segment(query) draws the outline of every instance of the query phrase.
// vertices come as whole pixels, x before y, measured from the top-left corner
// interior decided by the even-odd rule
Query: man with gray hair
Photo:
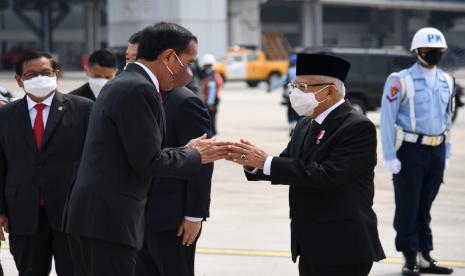
[[[317,54],[299,54],[297,58],[297,76],[294,82],[289,84],[291,104],[298,114],[303,117],[298,123],[287,147],[279,157],[273,157],[246,140],[230,145],[229,160],[244,166],[247,179],[251,181],[266,180],[273,184],[290,185],[291,246],[293,262],[299,257],[299,276],[365,276],[369,274],[374,261],[379,261],[385,257],[378,235],[376,215],[372,209],[374,193],[374,168],[377,162],[376,147],[376,129],[372,122],[355,110],[344,99],[344,81],[351,66],[348,62],[337,57]]]

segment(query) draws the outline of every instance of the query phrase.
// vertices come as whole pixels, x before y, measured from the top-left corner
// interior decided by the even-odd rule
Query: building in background
[[[408,46],[415,31],[422,27],[433,26],[442,30],[451,45],[463,45],[465,32],[465,0],[269,0],[261,5],[261,23],[263,32],[283,32],[293,47],[304,46],[323,46],[379,48],[379,47]]]
[[[465,0],[169,0],[4,0],[0,0],[0,67],[9,70],[20,52],[26,49],[42,49],[53,52],[64,68],[78,68],[87,54],[99,48],[108,47],[119,49],[126,46],[127,40],[131,34],[149,24],[159,21],[169,21],[179,23],[193,32],[199,39],[199,54],[210,53],[221,55],[225,53],[228,46],[239,45],[254,45],[266,49],[272,41],[279,42],[294,48],[314,46],[361,47],[406,47],[416,29],[430,25],[441,29],[447,38],[449,45],[458,47],[465,43]]]

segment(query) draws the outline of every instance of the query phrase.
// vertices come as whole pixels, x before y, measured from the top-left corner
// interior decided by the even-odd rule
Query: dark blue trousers
[[[397,154],[398,158],[402,164],[401,172],[393,176],[396,208],[394,222],[394,227],[397,233],[395,242],[397,251],[431,251],[433,248],[432,233],[430,226],[431,218],[430,211],[434,200],[438,192],[443,179],[445,164],[445,144],[435,147],[418,144],[404,142]]]

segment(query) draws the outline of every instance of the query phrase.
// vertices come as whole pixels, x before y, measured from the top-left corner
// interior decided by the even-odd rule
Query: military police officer
[[[454,270],[437,265],[435,260],[431,258],[430,252],[433,248],[430,210],[443,179],[444,172],[451,154],[451,148],[448,133],[450,129],[452,113],[454,106],[454,78],[436,67],[447,46],[446,41],[442,33],[434,28],[422,28],[414,35],[410,49],[417,61],[412,67],[392,74],[388,77],[385,85],[381,108],[381,130],[385,169],[393,173],[396,208],[395,212],[394,225],[397,234],[395,242],[397,250],[402,252],[405,258],[405,264],[402,269],[402,275],[420,275],[420,273],[451,274]]]

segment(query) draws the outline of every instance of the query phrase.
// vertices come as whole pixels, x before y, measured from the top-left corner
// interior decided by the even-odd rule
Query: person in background
[[[279,87],[283,87],[283,95],[282,93],[283,99],[282,104],[287,106],[287,117],[289,125],[289,134],[291,137],[299,116],[294,109],[293,109],[289,99],[289,89],[287,88],[287,84],[295,80],[296,76],[296,64],[297,56],[296,54],[292,54],[289,59],[289,67],[287,72],[285,76],[284,76],[279,80],[271,84],[270,85],[267,91],[270,92],[274,90]]]
[[[64,207],[69,189],[78,169],[86,135],[89,117],[92,107],[92,101],[81,97],[60,93],[57,89],[57,64],[49,54],[41,52],[31,52],[23,55],[16,64],[16,81],[26,94],[24,98],[11,103],[0,109],[0,239],[5,240],[4,232],[9,232],[10,249],[20,276],[45,276],[50,274],[53,256],[55,263],[55,270],[59,276],[68,276],[73,275],[71,258],[66,236],[62,228]]]
[[[405,261],[402,271],[402,275],[409,276],[417,276],[421,273],[450,274],[454,271],[447,267],[439,266],[429,253],[433,250],[433,238],[430,226],[431,220],[430,210],[443,182],[444,173],[451,155],[450,133],[454,104],[455,81],[452,76],[441,70],[437,66],[447,46],[444,35],[438,30],[434,28],[421,28],[413,37],[410,50],[417,60],[413,67],[391,74],[386,81],[381,106],[381,133],[385,168],[393,174],[393,179],[396,207],[394,221],[394,227],[397,234],[395,240],[396,249],[404,254]]]
[[[213,136],[217,135],[216,118],[218,112],[218,108],[220,101],[223,82],[220,74],[214,70],[213,66],[216,62],[214,55],[210,54],[205,54],[202,59],[202,63],[204,70],[203,75],[201,81],[201,88],[203,93],[204,99],[207,105],[211,119],[212,125],[212,134]]]
[[[138,253],[136,269],[136,276],[194,276],[194,267],[196,244],[200,234],[202,223],[209,215],[211,184],[213,169],[213,164],[205,164],[197,175],[189,179],[183,179],[168,177],[154,177],[146,209],[146,226],[143,249]],[[208,110],[204,102],[195,94],[184,86],[192,77],[189,66],[185,72],[179,72],[180,81],[175,81],[180,87],[167,92],[161,91],[165,116],[166,128],[165,147],[179,147],[184,145],[190,140],[206,133],[208,138],[211,137],[211,123]]]
[[[129,43],[126,51],[126,64],[130,63],[131,62],[135,62],[137,58],[137,53],[140,39],[142,31],[139,31],[130,36],[128,43]]]
[[[89,58],[88,65],[84,69],[86,74],[88,78],[88,82],[83,85],[70,93],[70,94],[87,98],[93,101],[95,101],[104,85],[110,80],[114,78],[117,72],[117,62],[116,58],[112,53],[105,49],[101,49],[96,51],[91,54]]]
[[[200,65],[198,59],[191,64],[190,68],[193,74],[193,78],[192,79],[186,86],[186,88],[190,89],[191,91],[197,95],[199,95],[200,89],[200,81],[203,75],[203,69]]]

